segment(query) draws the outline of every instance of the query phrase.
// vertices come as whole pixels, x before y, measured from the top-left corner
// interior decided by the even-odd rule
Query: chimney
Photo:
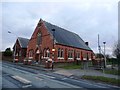
[[[90,44],[87,42],[84,43],[88,46]]]

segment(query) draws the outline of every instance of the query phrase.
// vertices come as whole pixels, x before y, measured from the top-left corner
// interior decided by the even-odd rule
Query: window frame
[[[58,48],[57,58],[60,59],[64,59],[64,49],[62,48]]]
[[[41,32],[38,32],[37,35],[37,45],[39,46],[41,44],[42,40],[42,36]]]

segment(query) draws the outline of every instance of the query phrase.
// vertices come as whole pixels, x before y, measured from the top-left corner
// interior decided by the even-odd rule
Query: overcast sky
[[[1,50],[5,50],[8,46],[12,48],[14,44],[17,37],[21,37],[30,38],[40,18],[41,18],[46,21],[56,25],[73,32],[77,33],[84,41],[88,41],[91,48],[94,52],[98,52],[97,43],[97,39],[98,33],[100,36],[100,43],[102,48],[103,46],[103,41],[106,41],[106,53],[111,55],[113,47],[118,38],[118,1],[120,0],[77,0],[79,1],[73,0],[69,1],[63,0],[48,2],[49,0],[45,2],[34,2],[31,0],[33,2],[2,2],[2,34],[2,46]],[[10,34],[8,34],[8,30],[9,31],[13,32]]]

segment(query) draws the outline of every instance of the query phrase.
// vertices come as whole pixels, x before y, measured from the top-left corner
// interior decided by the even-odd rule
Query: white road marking
[[[46,75],[44,74],[37,74],[43,76],[50,78],[54,78],[56,77]]]
[[[12,67],[6,66],[3,67],[14,69],[13,70],[22,72],[23,73],[27,73],[25,74],[29,73],[29,72],[22,70]]]
[[[22,86],[22,88],[26,88],[31,86],[33,85],[24,85],[26,86]]]
[[[32,82],[19,76],[10,76],[13,78],[25,84],[30,84]]]
[[[19,71],[23,73],[26,73],[27,75],[28,72],[15,68],[12,67],[13,70]]]
[[[68,88],[84,88],[79,86],[74,85],[64,82],[63,82],[56,80],[51,79],[51,81],[56,82],[54,83],[58,83],[65,86],[68,86]]]
[[[39,77],[35,77],[35,78],[40,80],[41,82],[43,79]]]
[[[68,79],[66,78],[62,78],[62,80]]]

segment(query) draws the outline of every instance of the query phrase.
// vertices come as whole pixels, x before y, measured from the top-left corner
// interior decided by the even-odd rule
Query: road
[[[0,67],[2,67],[2,74],[1,73],[0,75],[2,75],[2,84],[2,88],[50,88],[54,89],[61,88],[81,88],[87,90],[85,89],[102,88],[107,88],[113,90],[117,90],[118,88],[117,86],[107,85],[108,84],[97,83],[90,81],[79,79],[78,80],[73,78],[69,76],[69,77],[58,74],[56,74],[52,72],[48,72],[40,70],[36,70],[31,68],[29,68],[25,66],[20,66],[17,64],[12,63],[8,62],[0,62]]]

